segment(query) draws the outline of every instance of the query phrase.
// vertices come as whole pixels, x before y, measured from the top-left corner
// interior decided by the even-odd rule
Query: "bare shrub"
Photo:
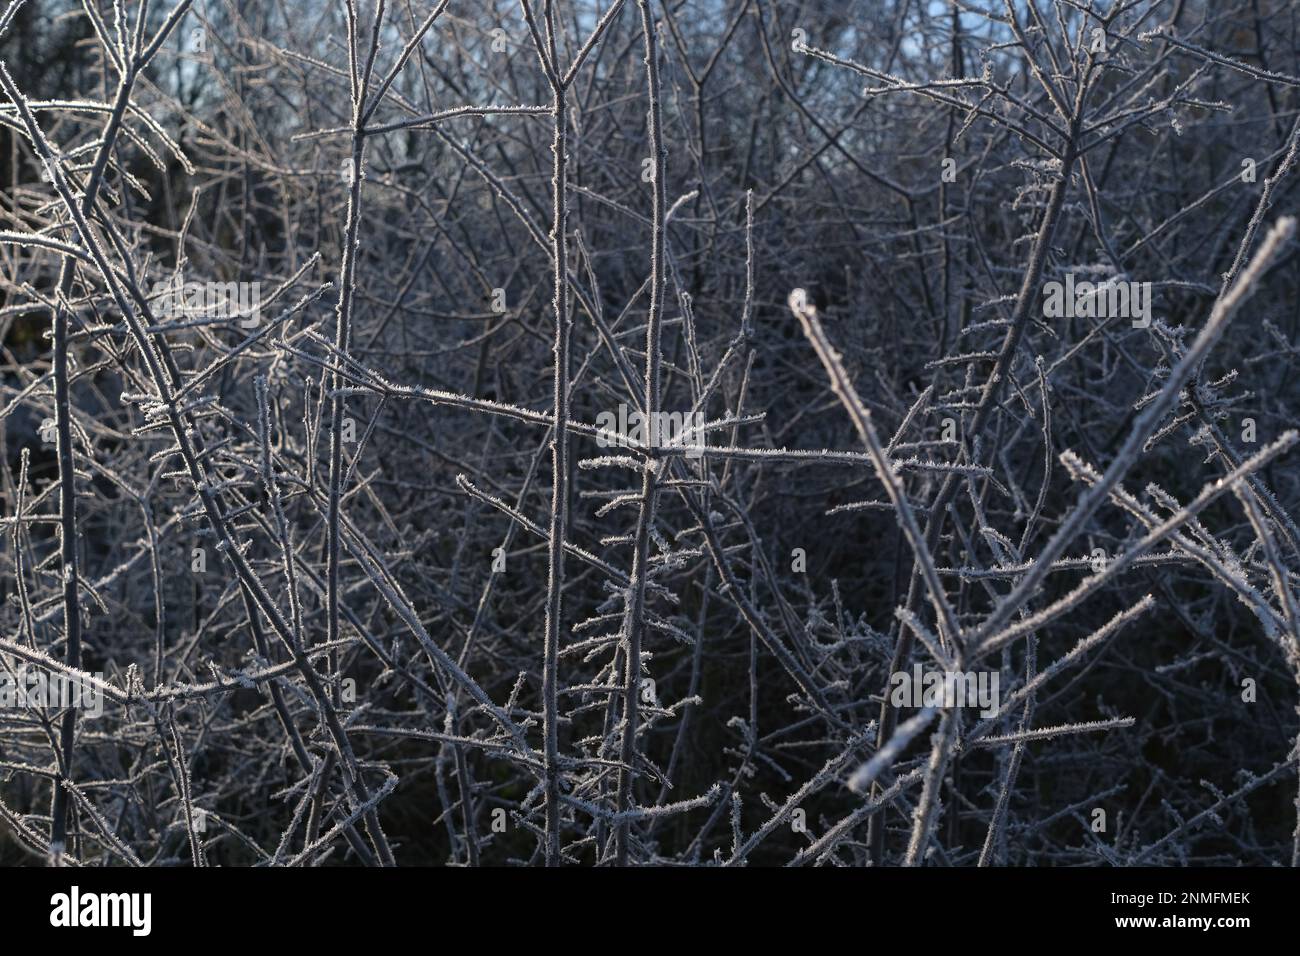
[[[0,583],[0,862],[111,864],[1059,865],[1300,863],[1297,696],[1300,679],[1300,529],[1295,524],[1299,322],[1293,210],[1300,139],[1300,52],[1286,2],[967,3],[603,0],[394,3],[13,1],[0,14],[0,174],[5,181],[0,279]]]

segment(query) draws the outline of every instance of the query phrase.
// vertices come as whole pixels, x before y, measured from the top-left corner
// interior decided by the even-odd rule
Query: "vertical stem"
[[[81,631],[80,612],[77,602],[78,579],[75,476],[71,437],[68,368],[68,313],[61,303],[55,306],[53,329],[53,358],[60,513],[60,552],[62,564],[63,604],[66,643],[65,662],[70,668],[81,669]],[[63,713],[60,732],[61,772],[55,783],[52,801],[51,851],[56,857],[62,852],[66,837],[67,811],[67,793],[62,777],[71,775],[76,723],[76,709],[70,705]],[[65,263],[66,275],[71,276],[72,270]]]
[[[334,643],[339,636],[339,594],[340,526],[339,514],[342,472],[342,422],[346,409],[344,396],[338,391],[344,382],[337,371],[329,374],[333,394],[331,402],[330,452],[327,513],[327,642]],[[336,325],[334,346],[340,356],[345,358],[349,347],[351,316],[355,278],[355,262],[360,213],[360,193],[364,144],[364,136],[355,130],[352,140],[350,167],[351,179],[345,233],[339,301],[336,308]]]
[[[957,728],[958,715],[955,708],[944,708],[940,727],[934,737],[921,797],[914,816],[913,828],[904,863],[907,867],[918,866],[923,862],[926,849],[933,829],[935,816],[934,811],[943,782]]]
[[[551,518],[548,539],[548,572],[544,646],[543,701],[545,799],[545,857],[547,866],[560,866],[557,672],[564,574],[564,541],[567,533],[569,489],[568,429],[561,424],[569,419],[569,378],[570,352],[568,310],[566,217],[567,127],[566,89],[556,83],[553,87],[553,152],[554,156],[552,242],[555,323],[553,393],[556,426],[551,439],[552,475]]]
[[[334,346],[343,364],[349,351],[361,206],[361,191],[365,143],[364,119],[370,79],[378,46],[378,36],[384,13],[384,0],[379,0],[376,6],[367,59],[362,69],[358,72],[357,57],[358,26],[355,5],[348,4],[349,51],[353,77],[349,198],[346,219]],[[339,568],[341,553],[340,506],[343,473],[342,452],[342,425],[346,408],[345,397],[339,392],[344,380],[337,371],[330,375],[332,392],[327,512],[327,573],[326,577],[327,641],[333,643],[339,639]],[[334,713],[328,693],[308,659],[300,656],[300,666],[311,689],[320,702],[325,721],[340,749],[345,775],[361,802],[369,802],[369,794],[356,762],[346,750],[346,736]],[[394,861],[374,810],[370,808],[363,816],[382,865],[393,865]]]
[[[60,551],[63,592],[62,599],[66,643],[64,661],[69,667],[81,669],[81,621],[77,598],[79,587],[74,459],[72,446],[68,352],[69,315],[63,304],[74,279],[74,260],[64,256],[53,313],[52,344],[60,514]],[[68,706],[62,717],[60,732],[60,777],[55,779],[51,807],[51,852],[57,857],[63,850],[66,840],[67,816],[67,791],[62,777],[71,775],[76,727],[76,709]],[[88,215],[97,198],[110,152],[118,134],[134,82],[135,72],[128,68],[121,77],[114,104],[81,201],[82,215]]]
[[[648,423],[656,422],[660,404],[660,340],[663,309],[666,199],[664,182],[665,156],[661,133],[660,87],[654,26],[648,0],[638,0],[642,20],[649,104],[648,121],[648,141],[654,166],[650,299],[646,338],[645,383],[645,407]],[[655,487],[659,464],[652,450],[644,468],[640,506],[634,537],[634,557],[624,622],[627,646],[624,662],[624,724],[621,742],[617,810],[624,814],[630,807],[639,716],[639,683],[647,575],[649,532],[654,517]],[[629,821],[622,818],[616,829],[616,864],[623,867],[628,861]]]

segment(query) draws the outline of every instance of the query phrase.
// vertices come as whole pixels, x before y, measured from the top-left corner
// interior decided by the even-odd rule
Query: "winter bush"
[[[432,0],[428,2],[11,0],[0,13],[0,176],[4,183],[0,274],[0,863],[108,865],[1259,865],[1300,863],[1300,529],[1296,526],[1300,324],[1294,210],[1300,147],[1300,25],[1286,0],[843,0]]]

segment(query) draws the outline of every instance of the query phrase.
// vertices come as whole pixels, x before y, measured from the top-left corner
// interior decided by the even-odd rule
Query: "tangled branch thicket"
[[[1300,305],[1294,220],[1300,146],[1300,23],[1290,0],[509,0],[118,0],[11,0],[0,13],[0,179],[0,484],[0,679],[0,862],[65,864],[1158,865],[1299,864],[1300,528],[1296,528]],[[944,694],[898,701],[899,678],[926,672],[992,680],[998,699],[982,710]],[[21,694],[36,685],[83,690],[79,704]]]

